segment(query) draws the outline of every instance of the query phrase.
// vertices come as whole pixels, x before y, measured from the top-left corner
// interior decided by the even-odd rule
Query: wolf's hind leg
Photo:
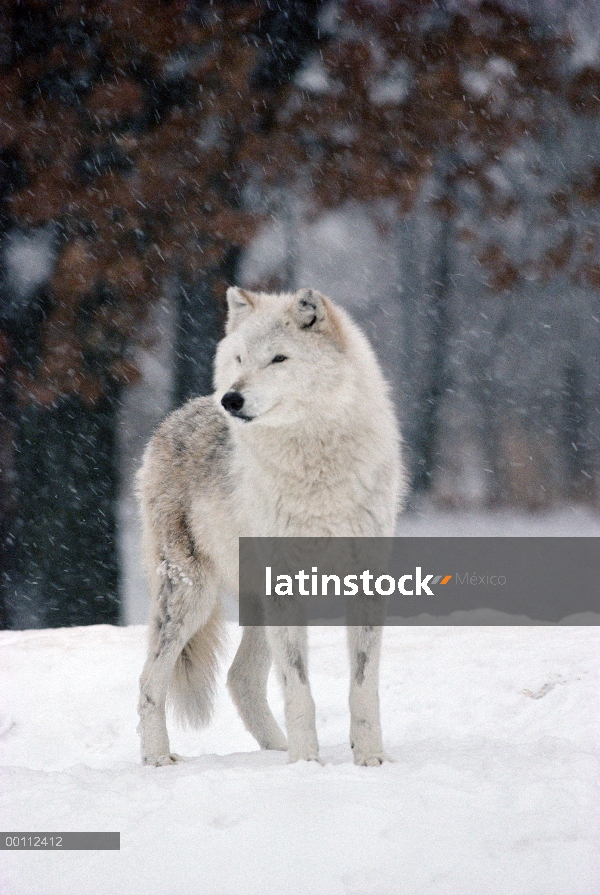
[[[170,752],[165,709],[167,694],[176,664],[187,643],[207,621],[213,607],[208,600],[203,613],[191,605],[192,580],[178,581],[166,564],[154,615],[150,622],[150,638],[148,656],[140,680],[140,694],[138,708],[140,719],[138,730],[141,736],[142,761],[146,764],[160,765],[173,763],[175,759]]]
[[[276,626],[270,625],[266,628],[268,641],[281,683],[284,696],[289,759],[292,762],[299,760],[319,760],[315,715],[315,706],[308,681],[307,648],[307,632],[305,627],[297,626]]]
[[[271,657],[264,628],[259,626],[244,627],[242,639],[228,674],[227,683],[232,698],[246,728],[257,741],[262,749],[271,750],[287,750],[287,742],[268,705],[266,696],[268,676],[271,664]]]
[[[359,765],[378,766],[386,759],[382,744],[378,688],[382,630],[380,626],[349,626],[347,630],[351,673],[349,702],[351,718],[350,739],[355,763]]]

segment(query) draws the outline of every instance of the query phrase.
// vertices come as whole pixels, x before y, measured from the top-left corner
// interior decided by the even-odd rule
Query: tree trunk
[[[9,521],[5,552],[4,591],[8,626],[16,629],[108,623],[114,624],[119,622],[118,571],[116,545],[115,506],[117,491],[115,451],[116,394],[92,407],[85,405],[79,397],[64,398],[58,406],[49,409],[31,405],[23,408],[15,423],[14,477],[15,498],[13,514]]]
[[[213,390],[213,367],[217,345],[223,334],[224,305],[219,303],[219,295],[224,289],[224,284],[235,284],[241,251],[238,247],[231,247],[221,265],[206,272],[203,277],[190,284],[181,281],[178,296],[178,320],[176,326],[175,349],[175,382],[174,397],[176,407],[194,397],[211,394]]]
[[[402,220],[399,233],[399,270],[404,336],[400,367],[400,392],[403,396],[404,435],[406,444],[412,492],[416,497],[429,491],[432,486],[440,448],[440,414],[449,379],[447,356],[451,328],[452,256],[454,241],[454,226],[451,214],[440,209],[455,198],[451,176],[453,159],[443,156],[438,159],[436,171],[423,188],[415,209]]]

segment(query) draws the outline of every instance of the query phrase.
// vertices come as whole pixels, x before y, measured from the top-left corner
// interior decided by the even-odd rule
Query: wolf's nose
[[[238,413],[244,405],[244,398],[238,391],[229,391],[222,396],[221,402],[222,406],[230,413]]]

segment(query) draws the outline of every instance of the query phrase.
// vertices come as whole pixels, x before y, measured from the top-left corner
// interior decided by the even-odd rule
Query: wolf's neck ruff
[[[375,518],[370,510],[373,492],[382,490],[384,482],[376,480],[385,458],[377,462],[378,454],[382,453],[381,441],[368,415],[346,411],[324,420],[275,428],[240,424],[234,421],[231,425],[233,464],[238,482],[240,528],[242,534],[262,536],[364,536],[389,534],[393,513]],[[387,451],[395,432],[390,431],[382,450]]]

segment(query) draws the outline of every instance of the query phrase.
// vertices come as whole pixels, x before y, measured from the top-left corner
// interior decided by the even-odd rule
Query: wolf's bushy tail
[[[177,720],[184,725],[195,727],[201,727],[209,721],[212,712],[217,670],[219,666],[219,660],[224,650],[226,640],[223,611],[220,601],[218,601],[205,625],[197,631],[184,647],[176,662],[169,687],[168,698]]]

